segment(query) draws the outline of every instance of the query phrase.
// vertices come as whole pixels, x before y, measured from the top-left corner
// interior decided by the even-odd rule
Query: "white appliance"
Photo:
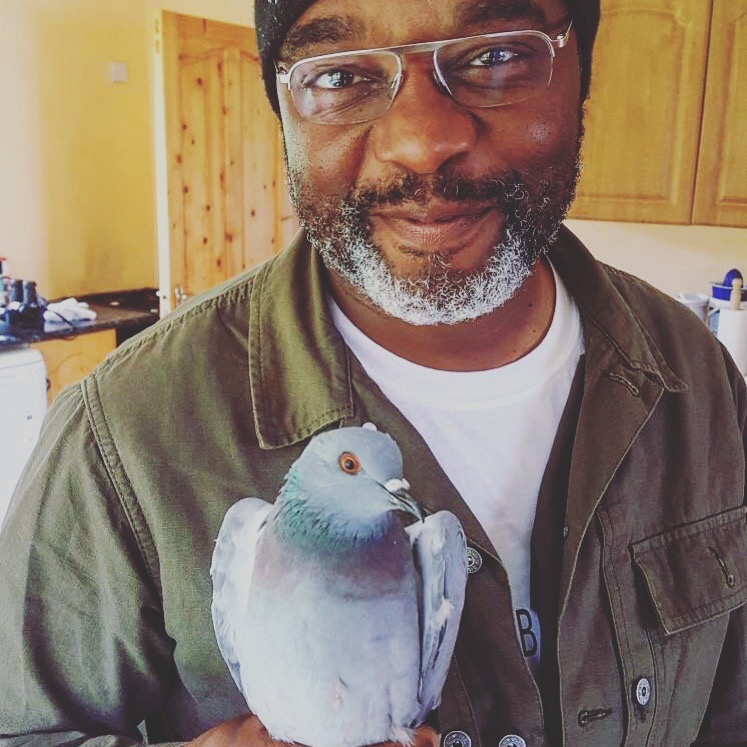
[[[0,526],[5,518],[14,489],[37,440],[47,407],[46,370],[41,352],[30,349],[15,349],[0,353]]]

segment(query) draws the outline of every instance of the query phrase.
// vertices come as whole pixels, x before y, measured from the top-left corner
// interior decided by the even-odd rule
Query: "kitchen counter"
[[[63,339],[85,334],[111,329],[116,329],[118,343],[151,325],[159,319],[157,290],[150,288],[136,290],[80,296],[78,300],[87,302],[97,314],[97,319],[90,321],[78,321],[68,324],[61,320],[52,322],[46,321],[43,328],[26,328],[15,326],[3,329],[0,335],[0,350],[56,339]]]

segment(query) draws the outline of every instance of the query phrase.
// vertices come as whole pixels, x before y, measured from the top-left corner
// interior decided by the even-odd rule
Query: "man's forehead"
[[[327,9],[327,3],[315,3],[307,13],[303,15],[287,34],[282,47],[282,57],[290,58],[302,55],[312,46],[317,45],[350,42],[366,44],[366,23],[360,17],[360,12],[354,12],[353,3],[337,2]],[[547,0],[456,0],[448,4],[455,29],[467,28],[478,30],[480,26],[505,22],[522,22],[528,27],[545,28],[548,21],[546,10]]]
[[[534,0],[474,0],[470,2],[456,2],[455,14],[459,22],[466,24],[484,22],[490,22],[498,20],[525,20],[543,24],[547,21],[545,9],[542,3]]]

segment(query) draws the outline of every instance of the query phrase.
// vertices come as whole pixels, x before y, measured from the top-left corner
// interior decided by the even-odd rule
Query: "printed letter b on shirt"
[[[536,616],[532,611],[520,608],[515,610],[519,638],[523,653],[526,658],[538,658],[540,642],[538,621]]]

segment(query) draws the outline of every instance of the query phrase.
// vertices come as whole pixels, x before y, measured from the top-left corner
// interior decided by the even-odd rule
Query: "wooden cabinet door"
[[[116,333],[114,329],[76,335],[70,338],[49,340],[31,345],[40,351],[43,357],[47,371],[48,389],[48,400],[50,404],[66,386],[77,382],[89,374],[116,346]]]
[[[740,226],[747,227],[747,0],[714,0],[713,17],[699,165],[694,214],[694,223]]]
[[[166,311],[188,296],[198,293],[276,254],[295,229],[295,220],[287,197],[282,161],[279,124],[268,103],[263,86],[253,29],[163,11],[157,23],[157,51],[160,56],[164,139],[159,192],[167,191],[167,198],[159,194],[159,241],[161,293],[169,296]]]
[[[586,134],[583,149],[584,168],[571,218],[669,223],[689,223],[691,219],[699,140],[712,0],[602,0],[602,18],[594,53],[591,92],[585,120]],[[735,0],[721,0],[725,5]]]

